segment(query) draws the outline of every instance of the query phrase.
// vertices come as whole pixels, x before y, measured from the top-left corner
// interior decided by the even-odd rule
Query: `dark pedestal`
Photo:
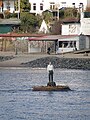
[[[56,86],[56,83],[54,82],[49,82],[48,81],[47,86],[54,86],[52,87]]]

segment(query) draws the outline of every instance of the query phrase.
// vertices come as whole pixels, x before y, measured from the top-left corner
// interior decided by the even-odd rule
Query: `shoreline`
[[[55,70],[56,68],[65,69],[75,69],[90,70],[90,52],[88,56],[84,56],[83,54],[64,54],[64,56],[60,55],[50,54],[52,55],[44,54],[20,54],[16,55],[9,53],[7,55],[7,52],[2,53],[4,54],[0,54],[0,57],[4,57],[5,59],[5,57],[7,58],[2,61],[0,61],[0,69],[2,69],[6,67],[6,68],[10,68],[11,66],[11,69],[16,67],[16,69],[20,69],[18,68],[23,69],[23,68],[26,69],[42,69],[46,68],[46,67],[50,60],[54,66]]]

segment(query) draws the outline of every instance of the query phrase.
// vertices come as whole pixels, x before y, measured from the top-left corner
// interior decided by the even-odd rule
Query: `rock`
[[[15,57],[12,56],[0,56],[0,62],[12,59]]]
[[[31,61],[30,62],[22,63],[23,66],[25,66],[33,68],[46,68],[49,62],[51,62],[54,66],[54,68],[60,68],[73,69],[77,69],[90,70],[90,59],[88,58],[63,58],[55,57],[51,56],[53,57],[46,57]]]
[[[34,86],[32,90],[35,91],[70,91],[71,89],[67,86],[57,85],[59,86]]]

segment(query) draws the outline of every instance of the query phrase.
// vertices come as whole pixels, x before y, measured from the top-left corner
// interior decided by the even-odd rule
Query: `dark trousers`
[[[50,70],[49,73],[49,82],[53,82],[53,70]]]

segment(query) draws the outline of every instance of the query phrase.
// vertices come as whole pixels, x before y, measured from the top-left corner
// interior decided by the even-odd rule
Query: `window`
[[[76,41],[59,41],[59,47],[64,48],[75,48],[76,46]]]
[[[66,4],[66,2],[61,2],[62,4]]]
[[[61,2],[61,6],[63,7],[66,7],[66,2]]]
[[[53,10],[55,9],[55,4],[56,3],[52,2],[50,4],[50,9]]]
[[[10,10],[10,2],[8,1],[6,5],[7,5],[7,10]]]
[[[72,4],[75,9],[75,3],[72,3]]]
[[[75,5],[75,3],[72,3],[72,5]]]
[[[40,10],[43,10],[43,5],[44,4],[40,3]]]
[[[36,3],[33,3],[33,10],[36,10]]]
[[[79,3],[79,8],[82,8],[83,7],[83,3]]]

